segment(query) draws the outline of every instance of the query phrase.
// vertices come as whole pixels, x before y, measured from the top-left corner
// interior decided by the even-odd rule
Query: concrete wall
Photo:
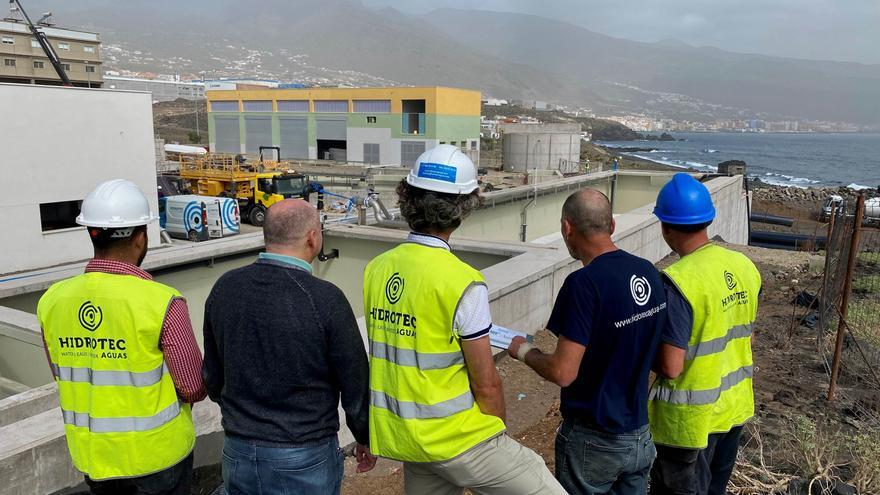
[[[148,93],[7,84],[0,84],[0,134],[4,143],[0,171],[4,186],[4,197],[0,205],[0,229],[6,238],[15,240],[6,243],[0,261],[0,275],[86,259],[92,255],[91,245],[83,227],[42,233],[39,207],[41,203],[81,200],[101,181],[124,177],[137,183],[147,196],[153,211],[158,211],[156,188],[151,98]],[[148,230],[151,246],[159,245],[158,226],[155,222]]]

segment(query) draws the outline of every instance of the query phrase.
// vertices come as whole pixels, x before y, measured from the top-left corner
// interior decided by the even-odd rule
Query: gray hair
[[[297,245],[303,241],[310,230],[320,230],[320,220],[317,210],[311,205],[300,199],[286,199],[271,206],[268,210],[263,228],[264,239],[266,246],[285,246]]]
[[[613,233],[612,224],[613,220],[612,209],[610,202],[606,195],[596,190],[587,188],[571,194],[564,203],[562,209],[562,217],[569,222],[576,231],[583,236],[587,237],[598,234],[609,234]]]
[[[398,185],[396,191],[399,199],[398,203],[401,214],[406,220],[410,228],[417,232],[435,233],[450,232],[459,227],[463,219],[481,206],[482,200],[477,189],[469,194],[459,195],[434,192],[412,186],[403,179]]]

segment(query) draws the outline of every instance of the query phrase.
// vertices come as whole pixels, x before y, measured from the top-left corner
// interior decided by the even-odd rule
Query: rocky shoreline
[[[749,186],[755,200],[776,203],[785,203],[791,206],[806,206],[813,207],[833,195],[841,196],[849,201],[854,201],[861,191],[855,190],[845,186],[830,187],[826,186],[817,186],[804,188],[791,186],[782,186],[764,183],[759,179],[749,179]],[[880,190],[874,188],[863,190],[867,199],[880,196]]]

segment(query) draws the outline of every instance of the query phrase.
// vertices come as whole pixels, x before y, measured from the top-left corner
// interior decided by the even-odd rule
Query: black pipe
[[[750,235],[750,245],[761,246],[775,246],[775,247],[796,249],[810,245],[815,249],[824,249],[827,244],[827,236],[816,236],[805,234],[782,233],[762,231],[752,231]]]
[[[766,214],[752,213],[750,216],[750,220],[753,222],[763,223],[791,227],[794,222],[793,218],[774,215]]]

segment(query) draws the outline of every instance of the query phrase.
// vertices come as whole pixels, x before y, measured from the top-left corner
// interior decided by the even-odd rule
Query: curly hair
[[[481,206],[482,202],[478,189],[469,194],[463,195],[449,194],[430,191],[412,186],[402,179],[395,190],[399,199],[398,203],[401,214],[406,220],[412,231],[430,233],[449,232],[459,227],[463,219]]]

